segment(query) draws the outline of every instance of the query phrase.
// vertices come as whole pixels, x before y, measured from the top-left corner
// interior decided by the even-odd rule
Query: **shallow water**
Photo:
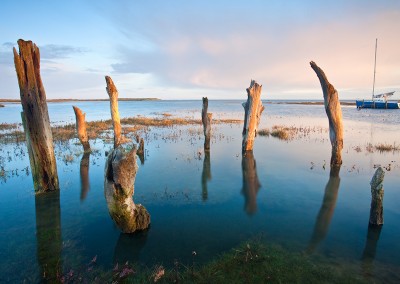
[[[196,262],[203,263],[253,237],[259,237],[267,243],[277,243],[293,251],[300,251],[336,266],[344,266],[368,278],[389,282],[400,281],[400,211],[398,204],[400,197],[400,152],[367,152],[366,143],[393,143],[400,140],[397,123],[400,115],[396,112],[357,111],[354,107],[343,107],[345,131],[345,146],[343,150],[343,164],[338,173],[329,174],[330,146],[327,130],[327,121],[323,106],[285,105],[267,104],[260,128],[279,124],[309,127],[308,135],[288,142],[269,137],[256,137],[254,155],[241,158],[241,124],[214,125],[210,157],[204,155],[202,127],[198,126],[152,128],[145,136],[146,158],[144,164],[140,164],[135,184],[135,202],[143,204],[151,214],[150,230],[130,236],[121,233],[110,218],[104,196],[104,179],[105,151],[111,149],[111,145],[98,140],[90,142],[95,151],[89,158],[89,166],[81,168],[82,150],[76,141],[55,144],[61,191],[57,196],[34,196],[26,148],[24,144],[3,145],[0,151],[1,163],[7,173],[0,181],[0,256],[3,260],[0,269],[0,282],[38,281],[42,272],[52,265],[65,272],[89,262],[96,254],[98,265],[111,269],[115,263],[138,262],[149,266],[161,263],[172,267],[175,260],[184,263],[192,262],[192,251],[197,251]],[[167,112],[177,116],[200,117],[201,101],[120,102],[121,116],[152,115]],[[370,181],[378,164],[386,167],[384,207],[385,223],[380,232],[368,230],[370,199]],[[239,101],[209,101],[209,111],[216,117],[243,118],[243,111]],[[109,119],[107,102],[77,104],[87,112],[87,120]],[[73,116],[71,104],[49,104],[51,122],[70,121]],[[75,158],[71,163],[63,160],[67,154]],[[2,122],[11,118],[1,116]],[[361,151],[354,150],[358,145]]]

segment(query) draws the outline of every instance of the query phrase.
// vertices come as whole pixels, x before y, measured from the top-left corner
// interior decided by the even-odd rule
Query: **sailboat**
[[[374,76],[373,83],[372,100],[356,100],[356,105],[358,109],[364,108],[385,109],[399,109],[400,107],[400,103],[397,101],[392,101],[388,100],[390,97],[394,95],[394,91],[375,95],[374,90],[375,92],[375,86],[376,64],[377,44],[377,40],[376,38],[375,51]]]

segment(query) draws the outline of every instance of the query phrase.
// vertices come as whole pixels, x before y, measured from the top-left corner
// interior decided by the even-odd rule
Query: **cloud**
[[[66,45],[47,44],[49,45],[47,45],[39,46],[41,57],[43,59],[57,59],[68,58],[74,55],[78,54],[82,54],[87,52],[89,51],[83,48]]]

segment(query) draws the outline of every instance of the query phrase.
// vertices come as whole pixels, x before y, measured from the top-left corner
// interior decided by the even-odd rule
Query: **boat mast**
[[[374,89],[375,83],[376,67],[376,62],[377,46],[377,39],[376,37],[375,52],[375,57],[374,66],[374,70],[373,85],[372,100],[374,100]]]

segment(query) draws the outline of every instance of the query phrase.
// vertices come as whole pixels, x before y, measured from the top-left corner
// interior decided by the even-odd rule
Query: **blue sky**
[[[372,87],[375,38],[378,38],[378,49],[376,91],[400,90],[400,1],[346,1],[342,0],[328,1],[187,1],[174,0],[166,1],[128,1],[90,0],[17,1],[5,0],[1,2],[0,23],[0,98],[20,98],[13,60],[12,50],[19,38],[35,41],[41,52],[41,74],[48,98],[107,98],[104,76],[111,75],[122,97],[155,97],[163,99],[198,99],[205,95],[210,99],[246,99],[246,89],[253,78],[263,85],[263,99],[323,99],[318,79],[309,66],[309,61],[313,60],[324,70],[332,84],[337,88],[341,99],[366,98],[371,97]]]

